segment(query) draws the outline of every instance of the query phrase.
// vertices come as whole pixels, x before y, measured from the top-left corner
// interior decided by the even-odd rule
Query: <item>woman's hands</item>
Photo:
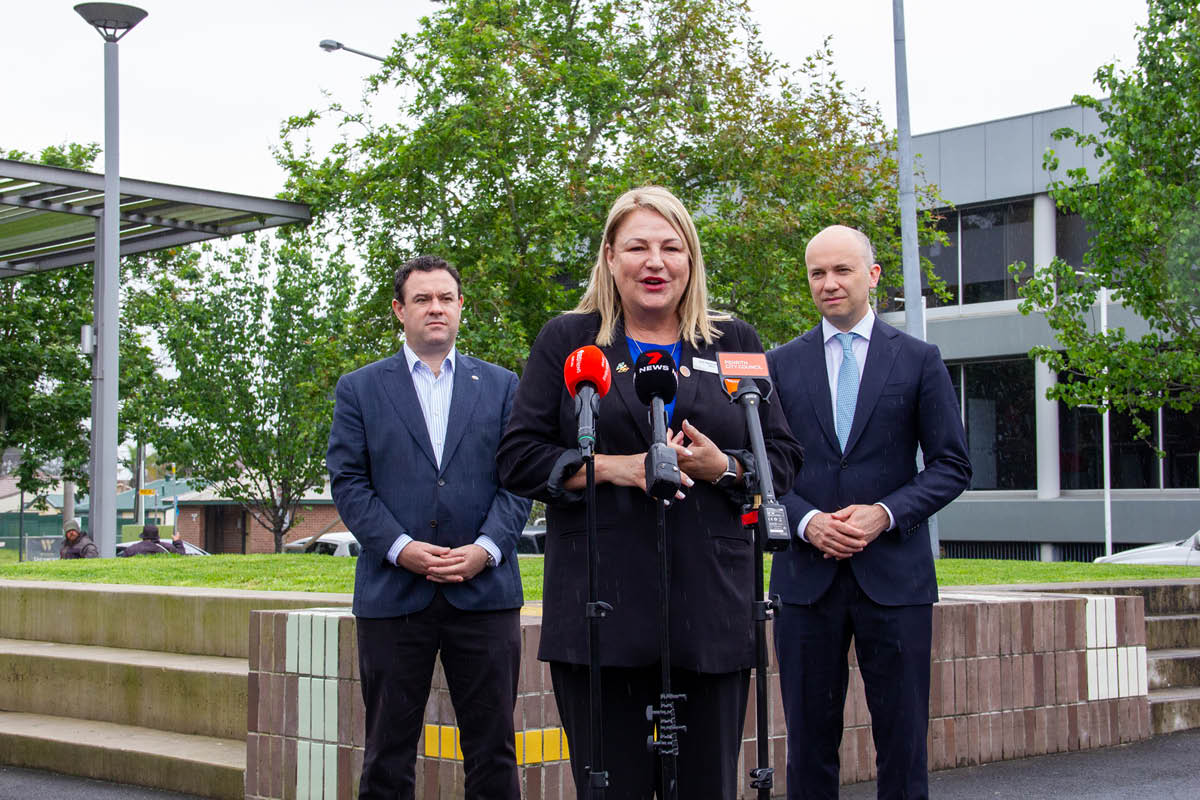
[[[685,419],[682,423],[681,431],[672,435],[668,430],[669,440],[673,448],[677,450],[680,469],[693,478],[712,482],[719,478],[726,471],[729,461],[727,455],[710,439]],[[739,480],[742,473],[742,467],[738,464],[737,469]]]
[[[681,430],[677,434],[668,429],[668,445],[675,451],[680,470],[681,488],[676,495],[677,500],[685,499],[685,490],[693,486],[696,479],[714,481],[726,471],[729,458],[713,442],[698,429],[684,419]],[[596,482],[636,488],[646,492],[645,473],[645,453],[628,455],[616,455],[596,454],[595,459]],[[576,491],[584,488],[586,481],[585,471],[581,468],[564,483],[565,488]],[[740,479],[742,469],[740,463],[737,468]]]

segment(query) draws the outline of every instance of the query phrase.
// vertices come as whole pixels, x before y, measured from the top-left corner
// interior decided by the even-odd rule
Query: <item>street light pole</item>
[[[1103,477],[1105,540],[1105,556],[1112,555],[1112,519],[1111,496],[1111,452],[1110,429],[1110,413],[1106,386],[1104,402],[1102,410],[1102,444],[1104,456],[1103,463]],[[1100,324],[1102,334],[1106,340],[1108,328],[1108,318],[1107,314],[1108,298],[1108,289],[1103,284],[1100,288]]]
[[[104,38],[105,132],[104,146],[105,160],[103,212],[98,226],[95,286],[98,290],[94,302],[97,333],[92,429],[92,473],[90,483],[90,531],[102,557],[114,557],[116,540],[116,505],[119,298],[120,268],[120,214],[118,41],[147,16],[147,12],[136,7],[114,3],[81,3],[74,8]]]
[[[330,39],[324,39],[319,43],[319,47],[327,52],[333,52],[337,50],[343,50],[382,62],[386,62],[385,58],[347,46],[338,41]]]

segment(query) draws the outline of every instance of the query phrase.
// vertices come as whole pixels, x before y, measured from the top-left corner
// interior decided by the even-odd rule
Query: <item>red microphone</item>
[[[564,379],[568,392],[575,402],[575,411],[578,422],[577,440],[584,458],[590,458],[595,444],[595,421],[598,408],[598,400],[608,392],[611,386],[611,372],[607,359],[601,350],[594,345],[587,345],[572,352],[568,357],[564,366]]]
[[[577,349],[569,355],[564,366],[564,378],[569,395],[574,398],[582,385],[591,384],[599,397],[606,395],[611,386],[611,373],[608,361],[602,351],[596,345],[588,345]]]

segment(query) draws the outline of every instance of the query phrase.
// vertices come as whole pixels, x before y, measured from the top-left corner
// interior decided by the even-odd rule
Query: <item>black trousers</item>
[[[361,680],[366,716],[366,744],[359,798],[411,799],[415,791],[415,762],[436,656],[440,653],[460,733],[465,773],[465,794],[468,800],[519,800],[519,780],[515,756],[514,710],[520,666],[520,609],[484,612],[457,610],[439,590],[428,608],[403,617],[382,619],[357,618],[357,631]]]
[[[774,628],[788,743],[787,796],[789,800],[837,799],[839,788],[839,756],[848,679],[848,652],[852,636],[866,692],[876,753],[878,798],[890,800],[925,800],[928,796],[927,747],[932,605],[888,607],[876,604],[861,590],[847,560],[840,563],[830,590],[810,606],[785,604],[776,613]]]
[[[675,668],[672,672],[672,692],[687,694],[687,699],[676,704],[677,720],[688,728],[680,735],[678,761],[678,800],[735,800],[738,782],[737,767],[747,706],[749,670],[709,675]],[[647,740],[653,733],[653,725],[645,716],[646,706],[658,705],[661,686],[659,665],[634,668],[602,668],[603,744],[603,766],[610,775],[605,800],[648,800],[660,792],[659,756],[647,750]],[[587,800],[587,769],[591,760],[588,666],[551,662],[551,675],[558,708],[568,740],[577,798]]]

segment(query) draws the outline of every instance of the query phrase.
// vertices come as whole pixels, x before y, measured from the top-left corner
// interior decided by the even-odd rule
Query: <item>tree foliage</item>
[[[1081,168],[1067,171],[1066,179],[1052,182],[1050,192],[1060,208],[1082,215],[1091,236],[1082,277],[1059,258],[1022,288],[1022,312],[1043,311],[1062,348],[1039,347],[1032,352],[1055,370],[1086,379],[1060,382],[1052,393],[1072,405],[1084,403],[1132,412],[1168,406],[1189,412],[1200,398],[1200,171],[1200,8],[1191,0],[1150,0],[1146,25],[1138,28],[1137,66],[1124,71],[1111,64],[1099,67],[1095,79],[1110,99],[1076,95],[1075,102],[1098,113],[1102,131],[1088,134],[1062,128],[1054,137],[1068,140],[1104,159],[1095,176]],[[1104,334],[1093,323],[1093,309],[1100,287],[1148,323],[1149,333],[1133,339],[1121,327]],[[1049,153],[1046,168],[1057,169],[1057,160]],[[1143,435],[1149,430],[1134,413]]]
[[[157,276],[153,293],[159,300],[142,318],[154,328],[167,359],[166,380],[151,417],[162,421],[152,435],[160,461],[174,461],[224,496],[237,501],[256,521],[273,532],[276,552],[282,552],[283,537],[297,520],[297,510],[304,495],[325,485],[324,457],[332,412],[332,389],[349,358],[346,341],[353,284],[350,270],[337,251],[317,258],[301,230],[273,239],[264,235],[227,248],[207,246],[191,252],[190,263]]]
[[[0,451],[12,447],[22,452],[16,472],[20,488],[34,495],[46,489],[60,477],[86,486],[89,449],[89,419],[91,415],[91,368],[89,358],[81,353],[81,327],[93,323],[93,267],[89,264],[0,281]],[[119,336],[120,396],[124,399],[139,393],[153,375],[153,362],[142,338],[126,317],[131,291],[122,292],[122,318]],[[37,156],[19,151],[0,152],[6,158],[72,169],[89,169],[101,150],[97,145],[66,144],[46,148]],[[139,413],[126,401],[120,411],[122,427],[128,430],[130,417]],[[123,264],[124,278],[137,274],[143,262]]]
[[[393,351],[396,325],[387,309],[393,269],[415,253],[434,252],[448,258],[462,270],[468,307],[459,341],[466,351],[519,369],[535,333],[549,317],[574,305],[594,260],[607,208],[620,192],[651,181],[671,187],[695,214],[710,271],[712,303],[756,324],[767,342],[785,341],[815,318],[803,272],[803,245],[818,229],[835,221],[859,226],[876,240],[888,274],[900,275],[897,205],[891,139],[876,107],[846,89],[834,71],[830,50],[822,48],[795,69],[779,63],[763,49],[745,0],[449,0],[413,34],[399,38],[382,70],[368,80],[362,111],[352,113],[337,105],[288,120],[277,156],[290,174],[289,192],[314,207],[317,230],[355,242],[364,259],[369,280],[358,309],[369,332],[361,344],[379,354]],[[342,127],[343,138],[326,153],[316,153],[307,137],[311,128],[331,121]],[[398,109],[387,108],[385,97],[403,97]]]

